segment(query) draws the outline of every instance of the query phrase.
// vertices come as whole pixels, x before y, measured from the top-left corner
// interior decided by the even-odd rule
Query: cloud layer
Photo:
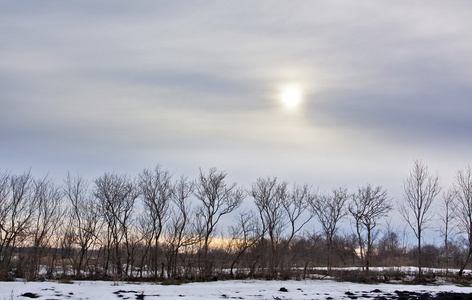
[[[446,3],[439,1],[396,2],[302,1],[155,1],[125,2],[108,1],[52,2],[2,2],[0,41],[0,169],[21,170],[29,167],[60,176],[68,170],[98,175],[105,171],[135,172],[158,163],[177,172],[190,173],[213,166],[225,169],[244,184],[259,176],[274,175],[327,188],[343,184],[354,186],[368,182],[397,190],[415,158],[422,158],[447,177],[470,160],[470,148],[472,143],[471,96],[472,5],[465,1]],[[303,86],[305,97],[302,107],[295,114],[284,111],[277,98],[280,85],[295,82]]]

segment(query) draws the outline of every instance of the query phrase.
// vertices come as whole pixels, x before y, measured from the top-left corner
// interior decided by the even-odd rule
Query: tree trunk
[[[422,231],[418,231],[419,235],[418,240],[418,275],[420,278],[423,274],[422,273],[422,262],[421,255],[422,257],[421,244],[421,236],[420,232]]]

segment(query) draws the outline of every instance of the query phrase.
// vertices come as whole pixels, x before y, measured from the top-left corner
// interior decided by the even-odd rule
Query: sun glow
[[[300,86],[296,84],[285,84],[281,89],[281,91],[280,98],[284,106],[288,109],[292,110],[298,107],[302,101],[302,90]]]

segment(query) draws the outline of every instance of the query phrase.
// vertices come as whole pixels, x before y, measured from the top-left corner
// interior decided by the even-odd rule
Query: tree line
[[[0,280],[23,278],[30,280],[53,278],[127,280],[150,280],[159,281],[169,279],[209,280],[223,276],[234,278],[256,277],[273,278],[306,277],[314,267],[326,267],[328,274],[334,267],[357,266],[368,274],[373,266],[396,266],[417,264],[421,276],[424,267],[458,268],[460,276],[469,265],[472,252],[472,168],[468,166],[458,171],[450,189],[442,189],[438,176],[431,173],[422,161],[415,160],[413,167],[403,182],[403,198],[395,205],[384,187],[367,184],[352,192],[343,187],[337,187],[327,192],[319,192],[309,185],[290,184],[275,177],[260,177],[247,188],[228,182],[226,172],[213,168],[206,171],[201,170],[196,178],[192,180],[184,176],[176,177],[160,166],[144,170],[134,178],[124,174],[106,173],[90,182],[79,175],[68,174],[60,186],[48,177],[36,178],[28,171],[20,174],[0,173]],[[439,208],[440,232],[443,239],[442,245],[423,245],[424,232],[431,224],[435,206]],[[396,208],[414,234],[418,243],[409,246],[400,230],[391,225],[387,218]],[[349,220],[350,230],[340,231],[340,223]],[[252,200],[251,205],[242,205],[244,199]],[[321,231],[314,231],[315,223],[320,227]]]

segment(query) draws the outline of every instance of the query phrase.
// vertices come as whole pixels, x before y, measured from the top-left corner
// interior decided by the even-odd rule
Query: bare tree
[[[38,278],[39,270],[41,263],[41,258],[44,254],[45,249],[49,246],[50,239],[51,240],[55,234],[57,240],[59,237],[56,233],[57,229],[61,226],[64,211],[62,205],[62,191],[59,187],[55,186],[51,180],[46,177],[41,180],[34,181],[34,196],[37,207],[33,218],[33,222],[30,234],[32,239],[32,244],[30,248],[30,253],[28,257],[29,265],[29,278],[34,279]]]
[[[134,280],[135,274],[139,274],[139,278],[143,278],[143,272],[144,265],[142,264],[147,254],[146,249],[145,239],[150,237],[148,235],[150,231],[148,228],[143,228],[141,222],[139,221],[143,220],[138,217],[134,217],[132,222],[130,222],[126,243],[127,257],[127,264],[129,265],[129,269],[127,272],[128,280]],[[134,272],[138,270],[138,273]]]
[[[278,183],[276,177],[268,178],[259,178],[252,185],[250,193],[254,199],[254,202],[258,210],[262,226],[262,239],[267,233],[270,244],[269,271],[269,277],[273,278],[277,277],[278,270],[278,266],[284,266],[285,257],[280,255],[281,251],[289,246],[295,235],[313,218],[313,214],[309,210],[310,204],[315,196],[308,185],[294,185],[291,191],[288,187],[288,183],[284,181]]]
[[[255,204],[258,209],[262,225],[262,239],[266,233],[269,238],[270,245],[269,272],[269,276],[272,278],[276,277],[277,273],[277,254],[276,256],[277,246],[280,242],[282,234],[287,225],[287,217],[284,205],[288,196],[287,189],[288,184],[285,181],[278,183],[276,177],[268,178],[258,178],[252,186],[251,193]]]
[[[403,188],[404,196],[404,202],[399,204],[399,211],[402,216],[407,222],[409,226],[413,231],[417,239],[418,253],[418,276],[422,275],[421,249],[422,243],[423,231],[427,228],[428,224],[431,220],[433,213],[431,209],[434,200],[441,190],[439,179],[437,175],[431,175],[428,170],[427,166],[422,162],[418,160],[414,160],[414,165],[408,176],[404,180]]]
[[[204,267],[201,275],[205,278],[211,275],[213,268],[211,263],[208,259],[208,253],[212,235],[215,233],[216,227],[222,216],[230,213],[240,206],[245,197],[245,193],[242,189],[238,188],[235,183],[229,185],[225,182],[226,174],[224,171],[219,171],[215,168],[211,168],[206,175],[201,170],[198,178],[195,184],[194,194],[200,202],[198,209],[198,214],[203,226],[203,261]]]
[[[157,267],[153,265],[156,260],[155,258],[150,259],[150,254],[151,246],[154,240],[154,230],[150,220],[143,214],[139,214],[135,220],[136,226],[136,231],[134,235],[135,239],[135,244],[140,244],[134,246],[141,246],[141,252],[139,256],[139,264],[137,265],[139,277],[142,280],[146,274],[145,269],[151,271]],[[154,270],[154,276],[158,273]]]
[[[458,204],[458,221],[462,231],[467,235],[468,247],[466,258],[464,264],[460,267],[459,275],[461,276],[466,266],[469,262],[472,254],[472,167],[469,165],[463,169],[458,171],[456,177],[454,185],[454,189]]]
[[[106,261],[105,272],[107,272],[109,258],[113,255],[116,271],[115,273],[119,280],[123,279],[122,258],[120,249],[123,240],[127,256],[125,273],[128,274],[130,258],[129,237],[129,227],[132,220],[132,213],[135,201],[139,194],[138,190],[133,182],[125,175],[120,176],[116,174],[107,173],[95,180],[95,186],[94,195],[99,201],[102,214],[107,226],[107,250],[109,254]]]
[[[194,187],[193,183],[188,181],[188,179],[182,176],[175,184],[172,200],[174,204],[171,215],[170,222],[166,233],[167,255],[167,272],[169,277],[178,277],[181,275],[177,265],[180,249],[196,243],[197,236],[192,230],[193,220],[192,209],[190,201],[190,196]]]
[[[290,256],[284,254],[289,254],[292,242],[294,238],[302,229],[314,216],[313,211],[309,209],[311,204],[314,200],[316,196],[312,191],[310,186],[306,185],[297,185],[295,184],[284,201],[283,204],[286,214],[288,223],[288,230],[286,230],[287,235],[284,237],[284,241],[282,245],[282,250],[283,252],[280,260],[284,277],[291,277],[291,265],[288,260]]]
[[[29,170],[21,175],[12,175],[6,172],[0,175],[0,279],[8,279],[11,267],[13,253],[17,246],[23,242],[27,238],[37,206],[33,194],[34,187],[33,180]]]
[[[64,185],[64,191],[66,198],[70,204],[68,233],[72,243],[78,248],[78,256],[73,258],[75,274],[77,278],[81,277],[84,266],[87,266],[91,255],[91,251],[89,251],[97,241],[99,232],[103,223],[100,222],[99,204],[89,191],[89,187],[87,181],[79,175],[73,177],[68,172]]]
[[[312,209],[321,224],[326,237],[327,247],[327,264],[328,270],[330,273],[332,266],[332,262],[331,257],[333,249],[333,239],[338,229],[340,220],[347,215],[346,205],[349,195],[345,187],[339,187],[341,188],[333,189],[331,194],[322,194],[317,196],[311,203]]]
[[[399,229],[392,225],[391,220],[388,220],[385,225],[383,235],[380,239],[378,243],[377,250],[378,251],[377,256],[381,263],[385,265],[392,266],[401,266],[400,257],[406,253],[406,241],[400,241],[400,236]]]
[[[375,230],[380,219],[388,214],[388,212],[392,210],[392,206],[387,196],[387,192],[379,186],[374,188],[370,185],[359,188],[357,194],[352,195],[352,201],[349,205],[348,209],[354,219],[355,222],[357,238],[360,251],[361,260],[363,261],[363,266],[368,273],[370,265],[373,251],[373,246],[377,233]]]
[[[260,223],[257,221],[257,216],[251,211],[243,211],[238,214],[236,218],[236,225],[231,226],[229,230],[230,232],[230,237],[228,249],[232,252],[234,252],[234,258],[231,263],[230,272],[231,277],[234,278],[234,274],[233,271],[235,266],[238,262],[243,254],[257,243],[262,235],[262,231],[260,227]]]
[[[450,258],[449,249],[449,240],[453,229],[452,222],[454,222],[456,215],[454,211],[454,207],[456,206],[455,199],[455,193],[453,189],[450,189],[443,193],[441,214],[440,212],[439,216],[442,223],[443,227],[440,228],[440,233],[444,240],[444,246],[446,265],[446,273],[450,272],[449,271],[449,262]]]
[[[286,239],[286,243],[290,244],[295,235],[299,233],[304,226],[315,216],[309,209],[311,204],[317,196],[313,193],[310,186],[306,185],[294,185],[288,196],[283,203],[283,206],[286,212],[289,224],[289,234]]]
[[[139,185],[144,207],[144,212],[143,217],[148,219],[148,223],[152,226],[152,235],[154,242],[153,257],[153,262],[155,279],[157,279],[158,262],[159,240],[166,220],[168,216],[169,205],[174,192],[174,188],[171,174],[167,171],[163,170],[158,164],[154,170],[144,170],[139,177]],[[151,247],[151,243],[148,243],[147,247]],[[164,275],[161,271],[161,277]]]

